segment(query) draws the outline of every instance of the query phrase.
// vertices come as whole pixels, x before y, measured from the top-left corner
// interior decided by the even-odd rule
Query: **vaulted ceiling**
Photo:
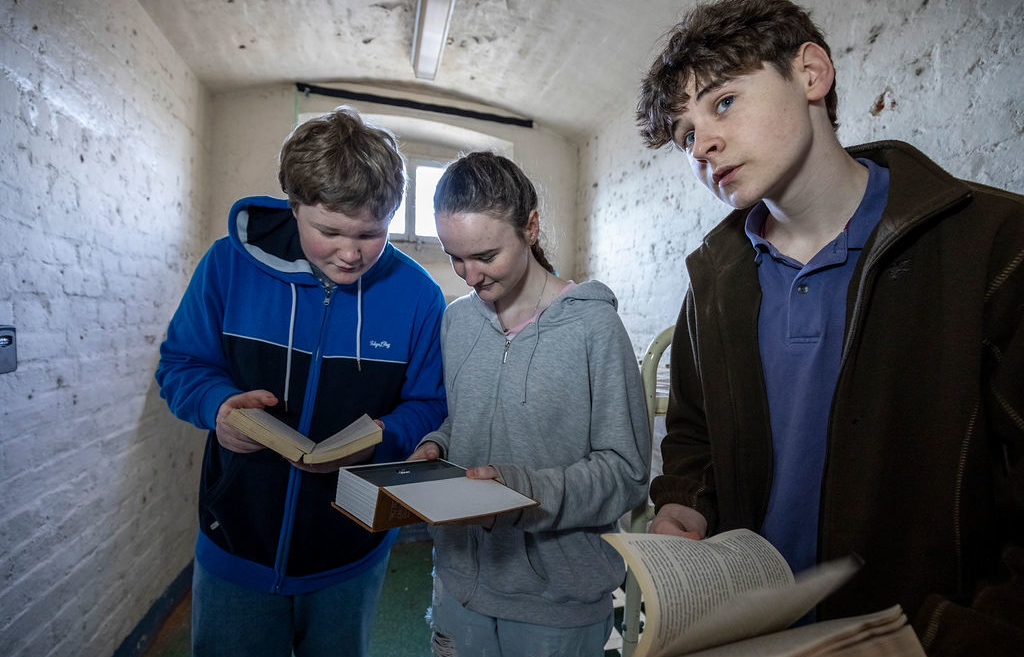
[[[661,38],[693,0],[455,0],[447,43],[434,81],[417,80],[410,64],[417,0],[139,0],[142,5],[188,65],[213,92],[276,82],[348,82],[370,83],[482,103],[540,122],[571,138],[584,138],[634,106],[639,81],[661,43]]]

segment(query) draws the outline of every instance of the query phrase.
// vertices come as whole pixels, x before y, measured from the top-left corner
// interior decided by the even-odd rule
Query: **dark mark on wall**
[[[891,88],[887,87],[876,99],[871,108],[870,112],[872,116],[878,116],[886,107],[886,98],[888,95],[888,108],[894,108],[897,104],[894,98]]]
[[[870,44],[874,44],[884,29],[884,25],[879,24],[872,27],[869,33],[868,42]]]

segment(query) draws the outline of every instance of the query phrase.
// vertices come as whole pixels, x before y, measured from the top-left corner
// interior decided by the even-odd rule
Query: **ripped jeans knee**
[[[438,631],[432,631],[431,646],[434,657],[456,657],[455,645],[453,639],[437,632]]]

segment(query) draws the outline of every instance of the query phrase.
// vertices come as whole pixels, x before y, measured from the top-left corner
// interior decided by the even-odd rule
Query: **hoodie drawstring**
[[[356,339],[356,349],[357,371],[361,372],[361,339],[362,317],[362,276],[360,276],[357,281],[357,316]]]
[[[292,363],[292,351],[294,335],[294,330],[297,308],[297,293],[295,283],[290,283],[292,295],[292,302],[289,325],[288,343],[284,387],[284,409],[286,414],[288,411],[288,407],[290,384],[290,375]]]

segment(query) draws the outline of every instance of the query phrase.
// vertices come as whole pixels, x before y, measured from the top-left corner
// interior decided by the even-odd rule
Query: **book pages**
[[[605,534],[605,539],[619,551],[635,575],[645,601],[646,623],[635,652],[634,657],[658,657],[681,654],[783,628],[799,618],[850,576],[860,566],[854,559],[826,566],[796,580],[785,560],[766,539],[748,530],[741,529],[727,532],[699,541],[674,536],[634,533]]]
[[[724,645],[693,653],[688,657],[814,657],[832,655],[875,657],[896,656],[924,657],[924,653],[912,628],[906,624],[906,619],[899,604],[887,609],[860,616],[824,621]]]
[[[382,442],[382,429],[367,414],[363,414],[353,422],[331,436],[314,445],[303,458],[304,462],[311,464],[324,463],[342,458],[370,446]]]
[[[254,440],[294,461],[300,460],[304,454],[314,449],[315,443],[305,436],[279,419],[262,409],[247,408],[233,410],[226,418],[226,422]]]

